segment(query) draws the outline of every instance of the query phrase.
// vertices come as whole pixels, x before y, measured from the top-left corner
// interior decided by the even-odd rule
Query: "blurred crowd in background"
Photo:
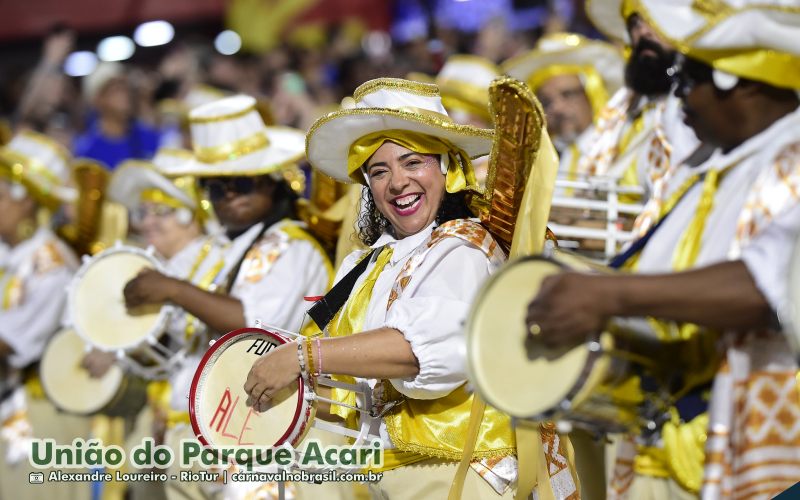
[[[189,108],[228,93],[244,93],[263,99],[265,120],[305,130],[319,116],[336,108],[359,84],[376,77],[404,77],[414,73],[435,76],[450,54],[477,54],[497,64],[531,49],[544,33],[567,31],[599,37],[585,16],[582,2],[571,0],[422,0],[311,2],[290,0],[283,2],[229,1],[220,19],[177,22],[153,20],[100,33],[77,31],[61,20],[52,18],[50,31],[38,38],[5,39],[0,32],[0,144],[8,141],[13,134],[24,129],[42,132],[65,144],[75,156],[96,159],[111,169],[127,158],[150,158],[160,146],[186,146],[181,121]],[[318,3],[324,8],[353,4],[347,18],[331,10],[321,18],[303,23],[303,13]]]

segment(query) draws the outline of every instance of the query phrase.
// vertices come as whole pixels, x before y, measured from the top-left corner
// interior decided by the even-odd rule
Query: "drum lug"
[[[155,256],[156,251],[154,246],[152,245],[148,245],[145,251],[148,255],[153,256]]]
[[[120,349],[115,351],[115,355],[118,360],[121,360],[125,358],[125,354],[124,350]]]
[[[118,239],[116,241],[115,239],[114,248],[117,249],[121,248],[123,247],[123,243],[122,240]]]
[[[87,263],[91,260],[91,256],[84,254],[81,259],[82,264],[86,264]]]
[[[208,342],[208,346],[211,347],[217,342],[217,339],[210,339]]]
[[[597,341],[590,341],[587,346],[587,348],[590,352],[594,353],[601,352],[602,350],[602,345]]]

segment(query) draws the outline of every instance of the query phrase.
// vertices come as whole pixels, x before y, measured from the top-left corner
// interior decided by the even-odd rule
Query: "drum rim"
[[[512,271],[511,267],[515,264],[532,261],[542,261],[554,264],[562,269],[571,270],[569,266],[554,257],[542,254],[522,256],[509,261],[486,281],[474,300],[474,304],[481,300],[496,283],[496,278],[505,273]],[[474,388],[487,403],[504,412],[509,413],[502,407],[506,405],[497,405],[495,400],[483,390],[483,385],[475,375],[475,361],[472,354],[470,338],[476,309],[473,307],[467,317],[464,330],[467,334],[467,367],[470,380]],[[598,332],[589,340],[576,345],[572,349],[582,346],[588,350],[587,361],[576,381],[560,402],[568,401],[571,406],[582,387],[582,383],[588,379],[596,362],[603,352],[595,352],[587,348],[590,342],[599,342],[599,337],[602,332]],[[547,421],[557,419],[567,411],[554,406],[552,409],[532,415],[513,417],[525,420],[538,421]]]
[[[141,256],[150,262],[155,270],[166,275],[165,267],[150,248],[144,249],[130,245],[123,245],[118,240],[117,244],[85,259],[69,283],[67,297],[67,310],[69,314],[69,326],[88,344],[104,352],[114,352],[121,351],[126,353],[141,346],[148,339],[143,339],[135,344],[113,348],[108,348],[95,343],[84,334],[83,329],[79,327],[75,317],[75,297],[77,285],[85,275],[92,264],[114,254],[127,253]],[[169,312],[169,304],[163,304],[159,312],[157,321],[152,331],[163,332],[168,320]]]
[[[201,374],[212,356],[228,341],[236,337],[253,333],[271,336],[282,344],[290,343],[290,340],[277,333],[260,328],[246,327],[231,331],[217,339],[203,356],[193,376],[189,394],[189,408],[190,422],[194,433],[197,438],[204,446],[213,448],[215,445],[209,442],[202,433],[199,423],[195,401]],[[278,441],[270,446],[274,447],[282,445],[291,437],[303,411],[306,389],[302,381],[302,377],[297,377],[298,391],[297,405],[291,424]],[[302,427],[308,427],[304,423]]]

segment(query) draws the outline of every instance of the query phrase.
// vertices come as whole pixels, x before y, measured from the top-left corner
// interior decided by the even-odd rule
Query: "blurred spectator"
[[[94,115],[89,118],[87,130],[76,139],[74,147],[75,157],[86,157],[100,161],[112,170],[121,162],[129,158],[146,159],[151,158],[159,146],[160,135],[157,130],[141,121],[135,114],[134,97],[132,87],[124,67],[118,63],[101,63],[92,74],[86,77],[83,82],[83,92],[85,100],[93,107]]]

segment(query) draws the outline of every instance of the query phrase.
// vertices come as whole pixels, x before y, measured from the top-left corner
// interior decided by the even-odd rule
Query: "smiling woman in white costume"
[[[345,304],[328,325],[331,338],[307,342],[301,370],[296,343],[280,347],[254,363],[244,387],[257,410],[268,408],[270,396],[302,375],[330,374],[341,380],[366,379],[373,388],[376,411],[385,413],[372,430],[381,437],[385,450],[382,481],[369,487],[376,498],[445,498],[465,446],[472,396],[467,390],[462,325],[479,285],[506,259],[503,252],[485,228],[472,218],[465,196],[477,189],[471,158],[487,154],[491,147],[492,131],[454,123],[443,109],[437,86],[401,80],[381,79],[364,83],[353,95],[354,106],[322,117],[311,128],[307,138],[307,156],[314,167],[339,180],[365,184],[365,208],[359,221],[359,236],[370,249],[349,254],[337,273],[337,282],[350,273],[364,258],[368,259]],[[515,445],[509,418],[488,408],[482,424],[464,490],[464,498],[509,498],[516,475]],[[336,406],[331,410],[352,426],[357,418],[356,411]],[[356,405],[353,394],[334,391],[334,400]]]

